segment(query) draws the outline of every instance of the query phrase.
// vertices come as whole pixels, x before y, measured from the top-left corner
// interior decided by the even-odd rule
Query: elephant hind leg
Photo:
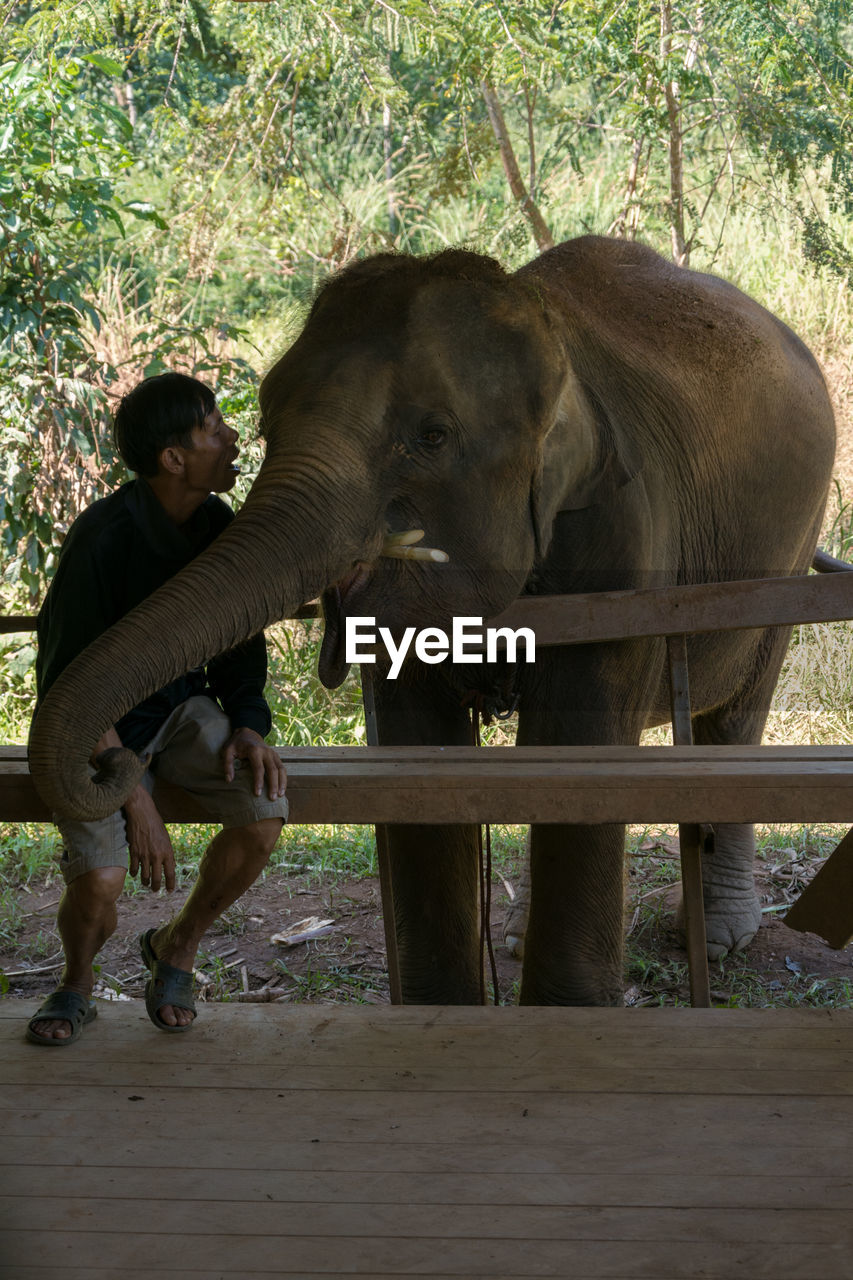
[[[761,924],[761,909],[755,888],[753,866],[755,854],[754,830],[751,825],[713,823],[715,845],[713,855],[703,855],[703,891],[707,952],[709,960],[718,960],[742,950],[753,940]],[[678,918],[679,928],[684,931],[682,912],[679,908]]]
[[[713,852],[703,856],[703,887],[708,955],[712,961],[741,950],[752,941],[761,923],[761,910],[754,882],[755,839],[753,825],[717,823],[709,816],[715,835]],[[710,711],[692,717],[694,741],[699,745],[747,745],[760,743],[775,686],[790,636],[790,630],[766,631],[759,642],[755,678],[730,701]]]
[[[515,896],[508,909],[504,920],[503,931],[503,940],[510,954],[517,960],[523,960],[525,940],[527,931],[530,909],[531,880],[530,873],[530,832],[528,828],[525,846],[525,852]]]

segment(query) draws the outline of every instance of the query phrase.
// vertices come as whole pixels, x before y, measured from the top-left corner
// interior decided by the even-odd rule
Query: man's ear
[[[594,394],[569,377],[564,385],[553,424],[543,441],[537,466],[532,479],[530,503],[538,559],[543,559],[552,536],[554,520],[559,512],[585,509],[595,505],[606,505],[620,488],[636,476],[642,467],[642,459],[636,447],[615,428],[605,408]]]
[[[183,475],[185,468],[184,451],[180,446],[168,445],[158,454],[158,467],[168,474],[177,476]]]

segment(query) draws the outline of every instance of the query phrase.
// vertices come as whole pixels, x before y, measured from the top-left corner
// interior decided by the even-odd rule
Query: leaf
[[[116,106],[110,103],[101,103],[99,107],[100,111],[105,114],[118,125],[122,133],[127,140],[133,137],[133,125],[125,112],[121,110]]]
[[[36,658],[36,648],[28,645],[21,648],[14,654],[6,657],[5,664],[10,672],[17,677],[25,675],[32,667]]]
[[[84,60],[97,67],[108,75],[119,78],[123,76],[124,69],[121,64],[105,55],[95,52],[91,52],[82,56]]]
[[[70,436],[79,452],[84,458],[90,456],[93,451],[92,445],[80,428],[75,426],[70,429]]]
[[[123,209],[131,213],[140,220],[152,222],[160,229],[169,230],[169,225],[150,202],[130,201],[123,204]]]

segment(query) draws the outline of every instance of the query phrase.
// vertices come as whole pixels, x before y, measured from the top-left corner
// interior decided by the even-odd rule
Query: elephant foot
[[[588,1007],[622,1007],[624,1003],[624,983],[622,967],[615,968],[610,964],[602,962],[601,966],[575,965],[568,971],[557,974],[549,973],[523,973],[519,1001],[520,1005]]]
[[[756,895],[735,900],[706,902],[705,913],[706,947],[709,960],[715,961],[743,950],[755,938],[761,923],[761,909]],[[686,937],[684,921],[683,905],[679,898],[676,913],[676,928],[682,940]]]

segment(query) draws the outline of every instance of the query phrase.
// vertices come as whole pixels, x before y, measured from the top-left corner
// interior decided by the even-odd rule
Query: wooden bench
[[[853,618],[853,574],[835,574],[518,600],[490,626],[534,627],[538,647],[653,635],[667,636],[675,747],[551,747],[541,748],[389,747],[286,748],[280,752],[287,769],[292,823],[397,823],[490,822],[513,823],[679,823],[692,1002],[710,1004],[701,891],[701,851],[711,822],[853,822],[853,746],[692,746],[685,636],[694,633]],[[0,746],[0,821],[46,821],[50,818],[32,784],[23,746]],[[154,793],[166,821],[205,821],[190,797],[176,788],[161,787]],[[381,837],[378,841],[393,999],[399,994],[388,875]],[[375,743],[369,668],[364,668],[368,740]],[[3,630],[32,630],[32,619],[4,620]],[[804,927],[815,927],[806,911]]]
[[[287,769],[291,823],[454,823],[474,821],[511,824],[620,822],[650,824],[720,822],[804,823],[853,821],[853,746],[669,747],[368,747],[282,748],[278,751]],[[24,746],[0,746],[0,820],[45,822],[51,819],[30,778]],[[158,783],[154,796],[166,822],[196,823],[209,821],[192,798],[176,787]]]

